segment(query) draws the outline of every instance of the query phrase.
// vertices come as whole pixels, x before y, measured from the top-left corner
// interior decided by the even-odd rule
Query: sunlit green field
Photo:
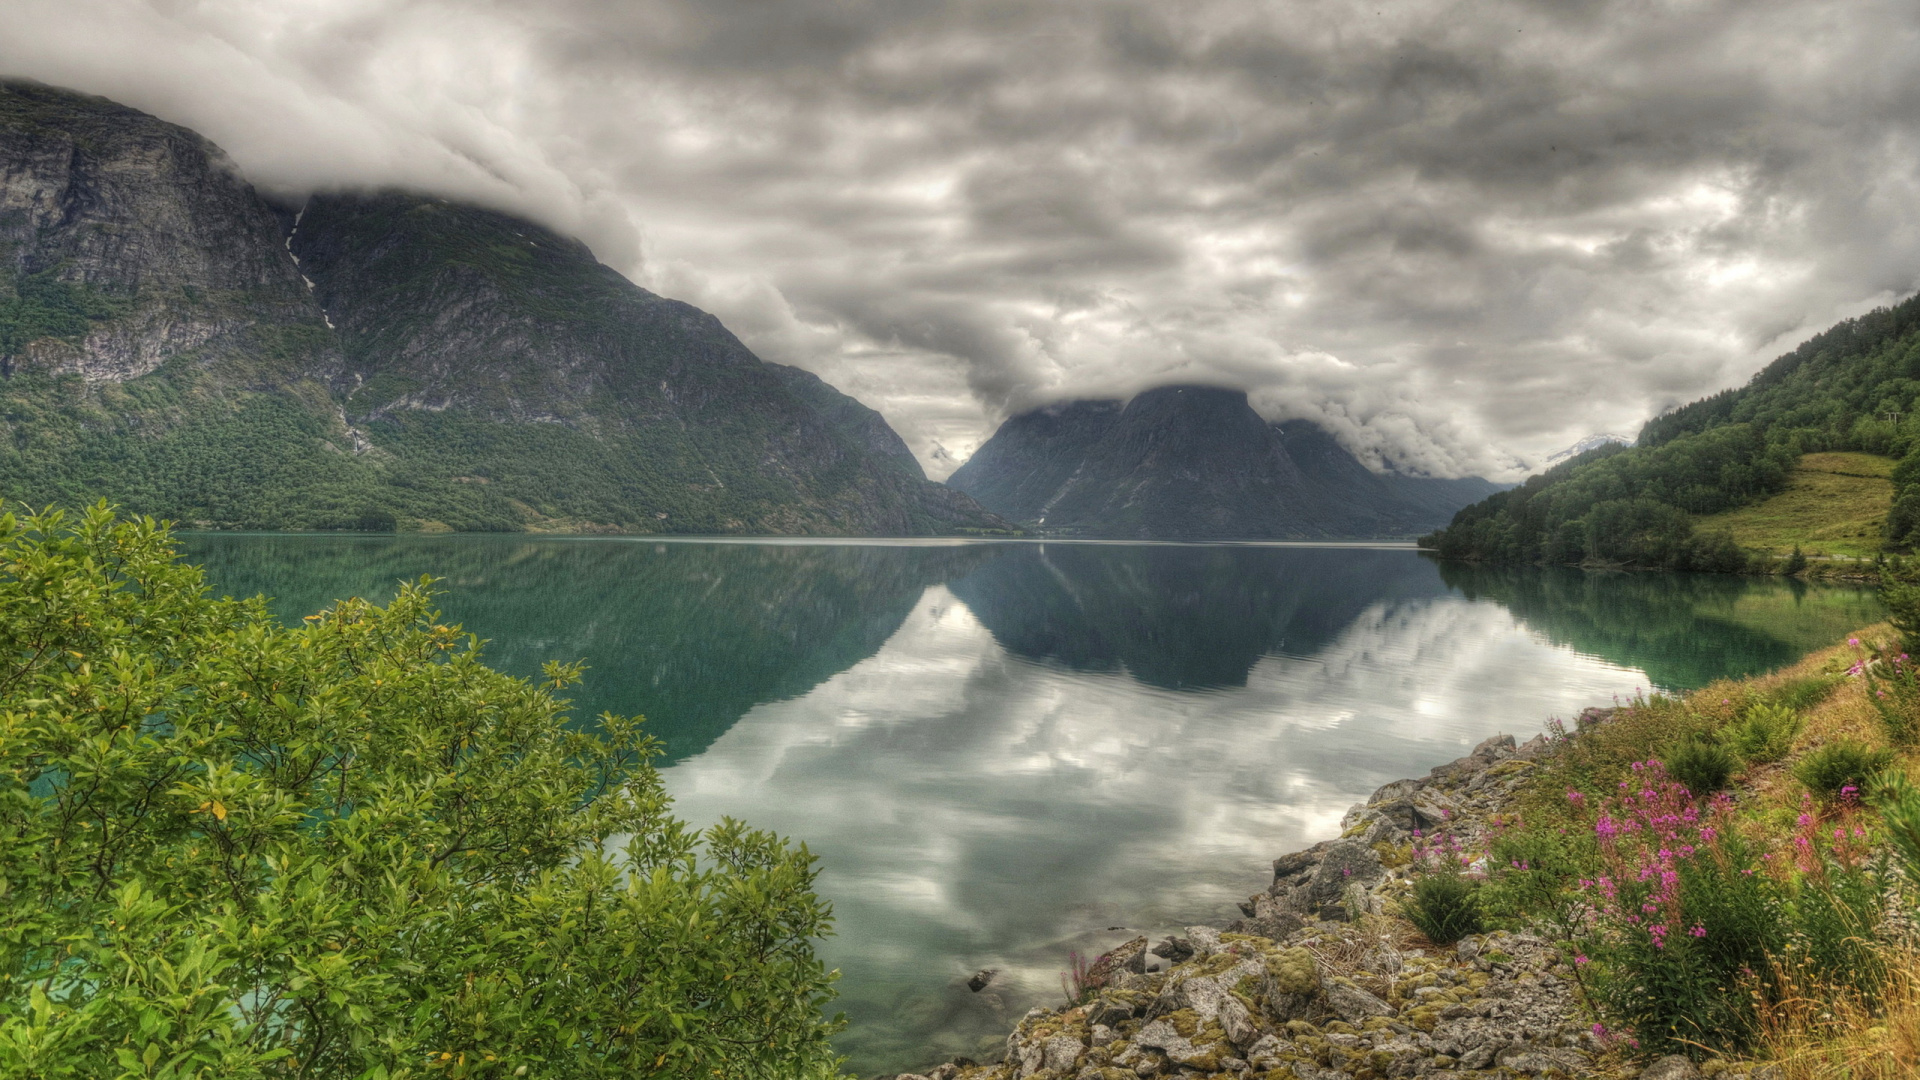
[[[1824,452],[1804,455],[1789,480],[1787,490],[1761,503],[1695,519],[1702,531],[1730,530],[1738,543],[1748,549],[1785,555],[1797,545],[1809,556],[1871,557],[1881,549],[1884,522],[1892,501],[1891,459],[1866,453]]]

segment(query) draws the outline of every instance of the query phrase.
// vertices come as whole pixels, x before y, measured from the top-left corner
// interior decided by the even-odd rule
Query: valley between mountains
[[[1167,386],[1123,402],[1070,402],[1015,417],[949,485],[933,482],[883,416],[803,370],[762,361],[711,314],[635,286],[576,240],[497,211],[412,192],[332,192],[277,206],[256,193],[221,150],[194,132],[109,101],[23,81],[0,82],[0,489],[12,504],[75,506],[99,500],[201,529],[844,535],[1055,535],[1141,539],[1308,539],[1417,536],[1497,488],[1480,480],[1432,480],[1371,472],[1323,431],[1301,422],[1269,425],[1237,391]]]

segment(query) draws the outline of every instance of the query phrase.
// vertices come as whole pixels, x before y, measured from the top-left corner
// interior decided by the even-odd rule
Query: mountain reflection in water
[[[524,675],[547,659],[588,659],[576,711],[643,712],[670,752],[665,778],[683,817],[703,824],[728,814],[806,841],[822,860],[821,891],[834,902],[840,932],[822,950],[844,973],[841,1003],[852,1022],[839,1043],[857,1074],[910,1069],[956,1053],[976,1056],[1030,1005],[1055,999],[1070,949],[1089,955],[1133,934],[1234,917],[1234,902],[1263,885],[1273,856],[1333,833],[1344,808],[1387,780],[1422,772],[1499,730],[1527,738],[1547,719],[1654,684],[1676,689],[1779,665],[1880,616],[1869,593],[1761,580],[1440,566],[1410,551],[1176,545],[716,543],[505,537],[191,536],[186,546],[222,592],[268,592],[289,621],[349,593],[384,599],[397,579],[442,576],[447,617],[488,639],[493,662]],[[983,966],[1004,972],[986,992],[970,994],[962,980]]]

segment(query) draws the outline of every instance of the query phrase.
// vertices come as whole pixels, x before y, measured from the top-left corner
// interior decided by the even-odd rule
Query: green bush
[[[486,668],[475,640],[437,622],[425,587],[406,587],[388,608],[350,600],[287,630],[258,601],[209,600],[197,569],[177,564],[165,530],[96,508],[81,519],[0,517],[0,1076],[46,1078],[487,1077],[823,1077],[836,1071],[821,1010],[832,983],[811,945],[829,926],[809,853],[731,820],[701,834],[674,819],[637,722],[606,716],[596,734],[575,731],[554,692],[577,678],[579,666],[551,665],[540,686]]]
[[[1407,918],[1435,945],[1450,944],[1482,930],[1482,922],[1476,896],[1478,886],[1456,872],[1444,871],[1425,874],[1417,879],[1405,910]]]
[[[1867,658],[1860,667],[1865,677],[1868,699],[1889,739],[1895,746],[1910,747],[1920,740],[1920,667],[1913,663],[1907,653],[1897,653],[1875,646],[1869,646]]]
[[[1871,800],[1879,810],[1894,852],[1904,867],[1907,880],[1914,885],[1920,885],[1920,790],[1899,773],[1888,770],[1878,779]]]
[[[1785,757],[1803,725],[1801,718],[1792,708],[1777,704],[1761,703],[1748,708],[1739,719],[1723,732],[1722,739],[1726,748],[1747,762],[1770,763]]]
[[[1559,941],[1570,941],[1580,933],[1590,914],[1590,900],[1574,888],[1596,856],[1590,833],[1583,830],[1574,835],[1560,830],[1526,828],[1500,833],[1489,847],[1491,875],[1478,893],[1477,906],[1488,919],[1521,928],[1530,922],[1552,933]]]
[[[1724,788],[1740,765],[1738,759],[1724,746],[1716,742],[1700,739],[1685,741],[1668,754],[1662,763],[1670,776],[1697,797],[1704,797]]]
[[[1866,790],[1870,782],[1893,762],[1895,754],[1885,749],[1875,749],[1851,740],[1841,740],[1826,745],[1805,756],[1794,768],[1794,776],[1817,797],[1827,801],[1837,798],[1849,788],[1859,791]]]

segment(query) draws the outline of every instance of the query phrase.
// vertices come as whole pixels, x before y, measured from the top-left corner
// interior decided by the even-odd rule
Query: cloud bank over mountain
[[[885,413],[936,476],[970,453],[1006,413],[1064,397],[1123,396],[1159,382],[1210,382],[1244,388],[1269,418],[1315,418],[1372,464],[1500,477],[1596,431],[1629,431],[1658,410],[1731,384],[1827,323],[1912,293],[1920,271],[1920,6],[1881,0],[1826,7],[1774,0],[1559,0],[1153,4],[1138,0],[948,3],[863,0],[557,0],[542,5],[434,0],[11,0],[0,70],[106,95],[203,132],[265,190],[286,194],[362,185],[408,184],[525,213],[581,238],[643,285],[712,310],[764,357],[809,368]]]

